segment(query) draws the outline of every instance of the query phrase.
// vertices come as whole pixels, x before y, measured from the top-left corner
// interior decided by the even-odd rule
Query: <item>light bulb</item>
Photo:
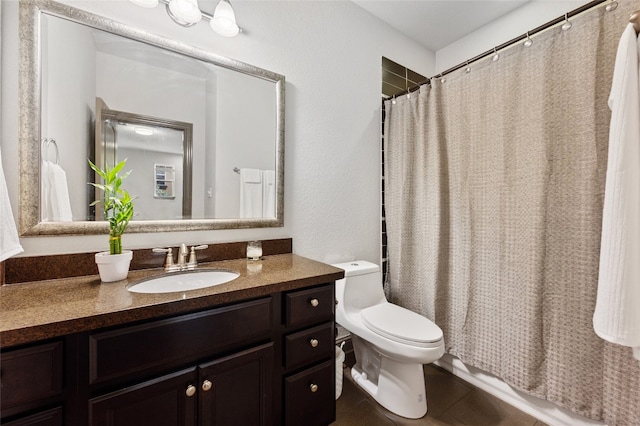
[[[143,127],[135,127],[134,130],[134,132],[140,135],[149,136],[154,134],[153,130],[151,128]]]
[[[234,12],[230,4],[227,0],[221,0],[216,7],[213,17],[210,21],[210,25],[213,31],[220,35],[227,37],[235,37],[239,32],[239,27],[237,26]]]
[[[169,9],[174,18],[187,24],[194,24],[200,21],[202,17],[202,14],[199,8],[196,0],[171,0],[169,4]]]

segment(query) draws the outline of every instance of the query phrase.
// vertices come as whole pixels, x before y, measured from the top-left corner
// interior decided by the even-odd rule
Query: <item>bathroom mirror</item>
[[[89,205],[96,195],[88,183],[95,180],[86,160],[109,162],[129,157],[146,157],[146,163],[135,166],[128,158],[127,169],[133,171],[126,181],[141,208],[129,225],[128,232],[151,232],[268,227],[283,226],[284,190],[284,76],[136,29],[90,13],[48,0],[20,1],[20,100],[19,104],[20,172],[20,235],[92,234],[105,233],[109,227]],[[54,167],[65,171],[70,215],[47,215],[44,209],[67,198],[57,196],[64,185],[47,174]],[[178,131],[178,151],[165,156],[162,138],[168,138],[171,129]],[[156,125],[155,141],[133,143],[126,140],[126,134],[155,131],[150,124]],[[44,183],[55,182],[46,189]]]

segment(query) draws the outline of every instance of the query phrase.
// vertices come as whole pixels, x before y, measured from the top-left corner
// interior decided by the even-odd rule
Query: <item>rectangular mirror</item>
[[[136,215],[128,228],[129,232],[179,231],[283,226],[284,190],[284,76],[148,33],[71,7],[47,0],[20,1],[20,172],[20,235],[89,234],[106,232],[107,225],[89,204],[95,199],[93,187],[86,182],[96,181],[86,159],[103,167],[127,158],[126,169],[133,171],[126,182],[127,189],[136,199]]]

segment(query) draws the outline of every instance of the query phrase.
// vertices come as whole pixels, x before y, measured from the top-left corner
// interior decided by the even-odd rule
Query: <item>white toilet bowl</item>
[[[423,365],[437,360],[444,354],[444,342],[442,330],[435,324],[423,316],[388,302],[384,296],[379,266],[363,260],[332,265],[345,270],[345,278],[336,282],[336,321],[351,332],[356,360],[356,364],[351,371],[354,381],[384,407],[390,411],[407,418],[419,418],[425,416],[427,409]]]

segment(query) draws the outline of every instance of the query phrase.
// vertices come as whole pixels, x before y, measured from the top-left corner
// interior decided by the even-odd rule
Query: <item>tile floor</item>
[[[515,426],[544,426],[544,423],[464,381],[435,365],[428,365],[424,368],[427,388],[428,411],[426,416],[417,420],[411,420],[400,417],[384,409],[354,383],[350,375],[350,367],[345,367],[342,394],[337,401],[337,420],[331,426],[368,426],[443,425],[492,426],[496,425]],[[347,356],[347,365],[352,365],[351,357]]]

